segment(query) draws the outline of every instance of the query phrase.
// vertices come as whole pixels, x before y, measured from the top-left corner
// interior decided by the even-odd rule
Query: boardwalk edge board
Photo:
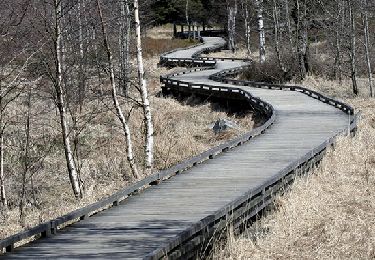
[[[188,90],[190,92],[200,91],[214,93],[231,93],[247,100],[267,117],[267,121],[261,126],[256,128],[251,131],[186,160],[170,168],[157,172],[142,180],[108,197],[90,205],[76,210],[55,219],[42,223],[35,227],[21,232],[0,241],[0,252],[10,252],[14,250],[16,244],[24,240],[29,240],[52,236],[57,233],[59,229],[104,210],[117,205],[132,195],[190,168],[214,157],[218,154],[238,146],[263,133],[275,122],[275,113],[272,105],[252,95],[248,92],[239,88],[232,88],[200,84],[193,84],[171,79],[174,76],[213,68],[218,60],[246,61],[251,62],[246,59],[216,58],[206,58],[198,57],[203,53],[223,49],[225,44],[214,48],[205,48],[194,54],[192,58],[167,58],[165,54],[171,54],[177,50],[160,55],[160,66],[198,66],[195,68],[159,77],[164,88],[174,89],[178,91]],[[337,108],[349,115],[353,116],[347,131],[341,131],[318,147],[312,150],[304,156],[281,171],[273,178],[268,180],[260,186],[250,191],[213,214],[206,217],[172,239],[166,244],[147,255],[144,259],[157,259],[167,257],[172,259],[186,256],[199,251],[215,233],[225,228],[229,222],[239,225],[256,214],[272,202],[273,195],[292,181],[298,169],[304,168],[308,169],[317,161],[321,159],[327,147],[334,143],[335,139],[338,135],[356,131],[359,114],[355,114],[354,109],[346,104],[301,86],[291,85],[280,85],[230,79],[227,77],[237,74],[247,66],[221,71],[211,76],[211,80],[235,85],[248,86],[260,88],[278,89],[302,92],[307,95]]]

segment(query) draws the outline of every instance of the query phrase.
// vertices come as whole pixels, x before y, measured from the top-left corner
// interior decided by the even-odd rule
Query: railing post
[[[173,23],[173,35],[175,39],[177,35],[177,27],[176,23]]]
[[[13,243],[5,247],[5,251],[8,252],[13,252],[14,250],[14,244]]]
[[[51,235],[56,235],[57,233],[57,225],[55,221],[51,221],[51,227],[50,225]]]
[[[45,225],[45,229],[42,233],[41,231],[41,236],[44,238],[51,237],[52,234],[51,229],[51,222],[50,222]]]

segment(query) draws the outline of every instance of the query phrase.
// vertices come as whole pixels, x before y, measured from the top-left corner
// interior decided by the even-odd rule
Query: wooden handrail
[[[23,231],[0,241],[0,250],[13,251],[15,244],[23,240],[35,237],[46,237],[56,234],[59,228],[63,227],[72,222],[86,218],[97,212],[117,205],[124,200],[143,189],[173,176],[213,157],[218,154],[242,144],[266,131],[274,123],[276,118],[273,106],[257,97],[252,96],[251,93],[240,88],[191,83],[173,79],[172,77],[190,72],[212,68],[222,58],[204,58],[196,57],[204,52],[200,51],[195,54],[195,58],[186,59],[180,58],[169,58],[163,53],[160,58],[160,65],[173,66],[179,64],[198,66],[210,66],[205,68],[197,68],[162,76],[160,80],[164,87],[175,88],[184,88],[190,91],[204,91],[212,93],[234,93],[249,102],[266,115],[267,120],[263,125],[189,159],[167,169],[159,171],[129,187],[125,188],[106,198],[82,208],[78,209],[58,218],[48,221],[28,230]],[[268,199],[277,188],[280,183],[288,180],[289,176],[296,168],[309,163],[315,158],[319,158],[332,143],[339,134],[344,134],[344,129],[322,144],[277,173],[274,177],[248,192],[236,200],[226,205],[215,213],[204,218],[176,236],[166,244],[147,255],[144,259],[157,259],[174,254],[178,255],[184,246],[189,247],[191,243],[198,243],[203,238],[211,234],[214,230],[224,226],[227,220],[236,216],[251,216],[272,202]],[[298,91],[344,111],[347,115],[353,115],[348,130],[355,132],[359,118],[352,107],[340,101],[325,96],[302,86],[273,84],[235,80],[226,77],[244,69],[243,66],[235,69],[225,70],[210,76],[212,80],[231,84],[273,89],[280,89],[292,91]],[[224,46],[216,46],[212,48],[206,48],[205,51],[213,51]],[[248,62],[246,59],[232,59]],[[243,205],[253,205],[251,207]]]

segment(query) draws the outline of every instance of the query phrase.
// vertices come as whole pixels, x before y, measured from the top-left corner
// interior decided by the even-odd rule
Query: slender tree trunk
[[[80,113],[82,110],[83,102],[85,94],[85,77],[84,64],[83,64],[85,60],[84,49],[84,39],[83,34],[82,17],[81,19],[82,13],[82,6],[84,6],[84,0],[78,0],[78,13],[79,33],[79,50],[80,54],[79,69],[79,73],[78,77],[79,83],[78,97],[79,109]]]
[[[249,8],[247,0],[245,0],[244,7],[244,19],[246,43],[247,55],[250,56],[251,54],[251,29],[249,13]]]
[[[62,84],[63,80],[62,71],[62,52],[61,25],[62,9],[60,0],[55,0],[54,4],[55,12],[55,51],[54,49],[55,55],[56,77],[55,82],[56,97],[57,95],[56,101],[60,116],[60,122],[62,130],[62,135],[65,155],[67,166],[69,176],[73,191],[76,198],[82,198],[83,194],[82,193],[80,182],[76,169],[72,151],[69,138],[69,133],[67,124],[66,113],[66,109],[65,105],[63,88]]]
[[[300,80],[304,79],[309,71],[308,52],[308,26],[307,9],[307,5],[306,0],[303,0],[302,7],[301,6],[301,1],[297,0],[296,3],[296,9],[297,13],[295,19],[297,26],[297,53],[299,68],[299,74]]]
[[[337,10],[336,29],[335,35],[336,39],[335,38],[336,44],[335,42],[336,48],[335,67],[335,76],[337,80],[338,78],[340,85],[342,81],[342,74],[341,47],[341,33],[343,30],[343,11],[342,7],[341,0],[337,0]]]
[[[130,70],[130,56],[129,58],[130,50],[130,37],[131,21],[131,17],[129,5],[128,0],[120,0],[121,10],[121,15],[120,42],[120,85],[119,87],[125,96],[127,97],[130,84],[129,78]]]
[[[100,0],[97,0],[97,5],[100,18],[101,25],[103,36],[104,41],[104,45],[106,49],[108,62],[109,66],[112,95],[113,102],[115,107],[117,116],[121,123],[124,133],[127,149],[127,160],[129,164],[132,171],[133,176],[137,179],[141,178],[140,177],[134,160],[132,143],[131,138],[131,132],[118,100],[116,87],[113,60],[111,51],[105,26],[101,7]]]
[[[341,53],[341,40],[340,33],[337,29],[336,34],[336,49],[335,66],[335,71],[336,79],[338,79],[340,84],[341,84],[342,80],[342,70]]]
[[[280,48],[280,44],[279,29],[280,28],[279,21],[279,12],[277,4],[277,0],[273,0],[273,14],[274,28],[274,32],[275,50],[276,54],[278,63],[281,70],[285,73],[286,73],[286,69],[282,60]]]
[[[368,7],[368,3],[367,0],[363,0],[363,8],[362,15],[364,28],[364,41],[367,67],[368,77],[369,83],[370,97],[374,97],[373,88],[372,68],[371,67],[370,54],[369,50],[370,46],[369,35],[368,16],[368,10],[367,12]]]
[[[235,0],[234,5],[234,12],[232,24],[233,37],[233,41],[234,51],[236,48],[236,22],[238,10],[237,0]]]
[[[232,10],[230,6],[229,7],[229,3],[227,3],[227,10],[228,14],[227,23],[228,39],[228,49],[231,50],[232,50],[232,38],[231,40],[232,35],[231,28],[232,30],[231,26],[232,14]]]
[[[185,15],[186,21],[188,28],[188,37],[190,40],[191,36],[191,28],[189,16],[189,0],[186,0],[185,11]]]
[[[263,11],[263,0],[255,0],[257,11],[258,28],[259,36],[259,47],[260,59],[260,63],[264,63],[266,60],[266,49],[265,32],[264,28]]]
[[[285,0],[285,14],[287,29],[289,42],[290,44],[291,49],[293,45],[293,37],[291,25],[290,17],[289,0]]]
[[[1,78],[0,81],[0,203],[2,207],[6,209],[7,207],[7,199],[5,186],[4,165],[4,133],[5,129],[3,117],[3,92]]]
[[[355,17],[352,0],[349,0],[348,3],[349,7],[350,25],[350,50],[351,70],[351,76],[353,92],[356,95],[358,95],[357,75],[356,62],[356,32]]]
[[[4,165],[4,128],[2,120],[2,115],[0,115],[0,197],[1,203],[4,208],[7,208],[7,199],[5,187]]]
[[[144,75],[144,71],[142,51],[141,38],[141,28],[139,16],[139,7],[138,0],[134,0],[134,10],[137,44],[137,54],[138,72],[138,76],[139,84],[141,95],[143,109],[145,128],[146,126],[145,137],[145,174],[151,174],[153,165],[153,127],[151,109],[148,96],[147,84]]]
[[[236,7],[228,6],[228,45],[228,49],[230,49],[234,54],[236,46],[235,45],[235,29],[236,11],[237,13]]]
[[[29,156],[30,148],[30,127],[31,105],[31,86],[29,86],[27,100],[27,112],[26,116],[25,133],[25,144],[23,158],[23,162],[24,166],[22,180],[22,188],[21,192],[19,210],[20,208],[20,222],[21,226],[25,226],[25,215],[24,211],[26,196],[27,176],[29,172],[30,164],[30,154]]]

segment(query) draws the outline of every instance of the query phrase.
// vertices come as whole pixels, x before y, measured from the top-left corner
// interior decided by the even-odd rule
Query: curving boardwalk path
[[[195,223],[219,210],[232,201],[249,191],[263,184],[292,162],[298,160],[336,134],[349,126],[350,117],[340,110],[298,92],[240,87],[250,92],[253,96],[258,97],[272,105],[275,110],[276,119],[273,125],[263,134],[237,148],[232,149],[200,164],[156,186],[152,186],[137,195],[130,197],[118,206],[102,212],[62,230],[54,237],[43,239],[17,249],[12,253],[2,256],[8,259],[40,259],[59,258],[76,259],[81,258],[116,259],[139,259],[143,258]],[[232,87],[231,85],[215,82],[208,79],[210,75],[219,71],[244,65],[244,61],[218,61],[215,69],[199,71],[173,77],[170,79],[196,83],[200,82],[210,85]],[[190,58],[204,47],[220,47],[226,42],[221,38],[204,38],[204,44],[197,47],[166,54],[167,58]]]

